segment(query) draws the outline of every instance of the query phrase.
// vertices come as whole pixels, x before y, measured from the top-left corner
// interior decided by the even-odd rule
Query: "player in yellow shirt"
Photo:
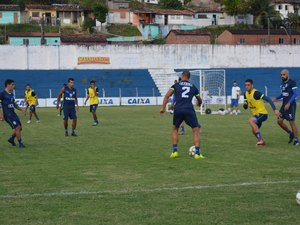
[[[32,88],[31,88],[30,84],[27,84],[25,88],[25,98],[24,100],[25,102],[29,108],[30,112],[30,116],[28,121],[27,122],[27,123],[31,123],[32,117],[32,115],[34,115],[36,119],[37,124],[38,123],[40,122],[39,117],[38,117],[36,112],[36,108],[38,101],[36,94]]]
[[[254,135],[258,139],[257,146],[261,146],[266,144],[262,137],[259,129],[261,128],[263,122],[267,120],[268,118],[268,113],[265,107],[264,102],[265,101],[267,101],[271,106],[277,118],[280,116],[280,113],[276,108],[272,100],[268,97],[256,90],[253,86],[253,82],[250,78],[245,81],[245,85],[246,91],[244,95],[244,104],[243,106],[245,110],[249,107],[253,116],[248,120],[248,122],[252,129],[252,131]]]
[[[96,111],[98,107],[99,101],[98,97],[99,93],[99,89],[95,86],[95,81],[92,80],[90,83],[90,86],[87,91],[87,97],[84,103],[86,106],[86,102],[90,99],[90,112],[92,113],[94,121],[93,126],[97,126],[99,124],[98,119],[96,113]]]

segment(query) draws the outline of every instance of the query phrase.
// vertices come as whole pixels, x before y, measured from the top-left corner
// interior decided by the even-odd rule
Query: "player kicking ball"
[[[173,85],[170,89],[166,94],[164,98],[162,107],[160,111],[160,115],[164,113],[169,98],[174,94],[176,99],[176,103],[174,105],[173,123],[172,134],[173,151],[169,158],[176,158],[179,156],[178,151],[178,130],[183,121],[192,128],[193,132],[193,137],[196,153],[194,157],[196,159],[201,159],[205,157],[201,154],[200,145],[200,138],[199,133],[200,125],[199,125],[192,101],[193,97],[195,96],[197,100],[199,107],[202,102],[198,89],[194,85],[189,82],[190,76],[190,72],[184,71],[181,76],[181,81]]]
[[[74,87],[74,79],[69,77],[67,86],[62,88],[58,95],[56,108],[59,109],[59,107],[62,96],[64,96],[63,100],[64,102],[64,106],[63,110],[64,116],[63,120],[64,120],[65,135],[67,138],[68,134],[68,121],[69,117],[72,121],[73,119],[72,126],[72,136],[77,136],[76,131],[77,120],[76,109],[79,111],[77,93],[76,89]]]
[[[95,85],[95,81],[91,81],[90,84],[90,86],[87,91],[87,97],[84,103],[85,106],[89,98],[90,100],[90,112],[92,113],[94,121],[93,124],[93,126],[97,126],[99,124],[98,119],[96,113],[97,107],[98,109],[99,100],[98,98],[99,94],[99,90]]]
[[[280,109],[281,116],[279,117],[278,118],[277,122],[279,126],[289,134],[289,142],[287,143],[292,143],[294,139],[294,145],[299,145],[298,135],[298,131],[295,120],[296,112],[296,107],[297,105],[296,100],[298,96],[299,92],[299,90],[295,81],[291,79],[290,79],[288,70],[282,70],[281,72],[281,76],[282,82],[280,87],[281,89],[281,94],[272,100],[275,101],[281,99],[282,99],[282,105]],[[291,129],[290,131],[288,127],[284,122],[284,120],[287,120],[290,125]]]
[[[5,89],[4,91],[0,93],[0,105],[2,108],[3,113],[4,114],[0,113],[0,119],[2,122],[3,118],[10,125],[13,130],[12,136],[8,139],[8,141],[12,146],[16,146],[15,142],[15,138],[17,138],[19,144],[19,148],[25,148],[25,146],[22,141],[21,134],[22,129],[22,125],[19,118],[15,112],[14,110],[15,108],[20,111],[25,115],[25,112],[16,104],[15,99],[13,92],[14,88],[14,81],[12,80],[6,80],[5,83]]]
[[[244,106],[243,104],[244,109],[248,109],[248,107],[249,107],[253,116],[248,120],[248,122],[252,129],[252,132],[257,139],[258,141],[256,145],[259,146],[263,146],[266,144],[262,137],[259,129],[261,128],[263,122],[267,120],[268,118],[268,113],[265,107],[264,102],[265,101],[267,101],[271,106],[277,118],[278,117],[280,116],[280,113],[276,108],[272,100],[268,97],[256,90],[253,86],[253,82],[250,78],[245,81],[245,85],[246,91],[244,95]]]

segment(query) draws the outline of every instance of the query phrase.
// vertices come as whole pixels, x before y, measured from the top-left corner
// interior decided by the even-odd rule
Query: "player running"
[[[195,96],[198,102],[198,106],[200,106],[202,102],[198,89],[194,85],[189,82],[190,76],[190,72],[184,71],[181,76],[181,81],[173,85],[170,89],[166,94],[164,98],[162,107],[159,113],[164,114],[166,106],[169,98],[174,94],[176,99],[176,102],[174,106],[173,125],[172,134],[173,151],[169,158],[176,158],[179,156],[177,151],[178,149],[178,131],[179,127],[183,121],[192,128],[193,132],[193,138],[196,151],[194,158],[196,159],[200,159],[204,158],[200,150],[200,143],[199,130],[200,126],[198,122],[192,101],[193,97]]]
[[[2,108],[3,113],[4,114],[0,113],[0,119],[2,122],[3,118],[10,125],[13,130],[12,136],[8,139],[8,141],[12,146],[16,146],[14,139],[17,138],[19,144],[19,148],[25,148],[25,146],[22,141],[21,134],[22,129],[22,125],[19,118],[15,112],[14,109],[15,108],[20,111],[25,115],[25,112],[16,104],[15,99],[13,92],[14,88],[14,81],[12,80],[6,80],[5,83],[5,87],[4,91],[0,93],[0,105]]]
[[[281,71],[281,76],[282,82],[280,87],[281,89],[281,94],[272,100],[275,101],[281,99],[283,99],[281,109],[280,107],[280,112],[281,114],[277,121],[278,125],[289,134],[289,142],[287,143],[292,143],[294,139],[294,145],[299,145],[298,134],[296,123],[295,124],[296,108],[297,104],[296,103],[296,98],[298,97],[299,91],[296,82],[289,77],[289,71],[285,69]],[[288,120],[292,130],[289,130],[288,126],[284,123],[284,120]]]
[[[99,90],[95,85],[95,81],[91,80],[93,81],[90,81],[90,86],[87,91],[87,97],[84,103],[85,106],[89,98],[90,100],[90,112],[92,113],[94,121],[93,124],[93,126],[97,126],[99,124],[98,119],[96,113],[97,107],[98,109],[99,100],[98,98],[99,94]]]
[[[262,137],[260,132],[259,130],[261,127],[263,122],[267,120],[268,118],[268,113],[265,107],[264,102],[265,101],[267,101],[271,106],[274,111],[275,115],[278,117],[280,114],[278,110],[276,108],[272,100],[268,97],[256,90],[253,86],[253,82],[251,79],[247,79],[245,82],[246,91],[244,95],[244,106],[243,104],[244,109],[250,108],[252,115],[253,115],[248,121],[252,129],[253,134],[257,137],[258,141],[256,145],[258,146],[262,146],[266,144]]]
[[[39,123],[40,121],[38,116],[36,112],[36,108],[38,100],[36,94],[32,88],[31,88],[30,84],[27,84],[25,88],[25,96],[24,100],[27,106],[28,108],[29,106],[30,115],[29,120],[27,122],[28,124],[31,123],[32,117],[32,115],[34,115],[36,119],[36,122]]]
[[[74,87],[74,79],[69,77],[67,86],[62,88],[58,95],[56,108],[59,109],[59,104],[61,100],[62,95],[64,96],[63,100],[64,102],[64,106],[63,110],[64,116],[63,121],[64,119],[65,136],[68,136],[68,121],[69,117],[72,121],[73,119],[72,126],[72,136],[77,136],[76,132],[77,118],[75,106],[76,104],[77,111],[79,111],[77,93],[76,89]]]

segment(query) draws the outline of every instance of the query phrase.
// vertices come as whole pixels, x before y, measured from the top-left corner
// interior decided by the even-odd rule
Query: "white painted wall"
[[[119,46],[115,45],[99,46],[90,46],[92,47],[80,46],[16,46],[2,45],[0,49],[0,69],[16,69],[20,70],[29,69],[49,69],[53,70],[60,69],[143,69],[168,68],[172,69],[179,68],[242,68],[265,67],[299,67],[300,49],[300,45],[253,46],[247,45],[239,45],[235,46],[227,45],[155,45],[151,46],[147,45],[139,45]],[[77,65],[77,61],[78,57],[110,57],[110,64],[84,65]]]

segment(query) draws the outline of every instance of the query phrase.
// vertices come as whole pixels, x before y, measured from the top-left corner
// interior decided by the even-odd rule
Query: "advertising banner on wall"
[[[133,105],[139,106],[150,105],[154,105],[158,104],[156,102],[156,97],[125,97],[121,99],[121,105],[130,105],[128,106]]]

